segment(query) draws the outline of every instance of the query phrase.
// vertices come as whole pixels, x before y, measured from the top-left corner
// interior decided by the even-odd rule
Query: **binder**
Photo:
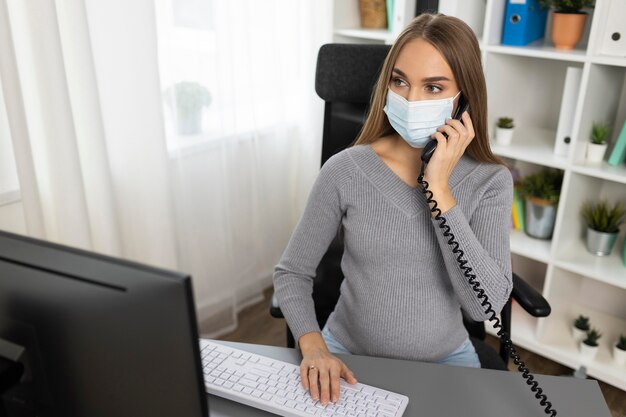
[[[387,23],[387,26],[388,30],[391,30],[393,26],[394,6],[394,0],[386,0]]]
[[[425,12],[430,13],[437,13],[439,10],[439,0],[417,0],[416,5],[415,17]]]
[[[474,32],[478,38],[481,38],[485,13],[486,3],[484,0],[439,0],[438,5],[438,11],[443,14],[456,17],[464,21]]]
[[[514,227],[515,230],[521,230],[520,225],[520,217],[517,208],[517,204],[518,203],[514,202],[512,208],[513,227]]]
[[[600,41],[599,53],[601,54],[615,56],[626,57],[626,26],[623,24],[626,16],[626,1],[622,0],[610,0],[608,11],[607,19],[605,23],[604,32]]]
[[[501,43],[504,45],[523,46],[544,37],[548,13],[547,9],[540,6],[537,0],[507,0],[503,26],[503,30]]]
[[[513,207],[514,213],[517,212],[517,225],[516,229],[522,232],[526,229],[526,211],[525,202],[520,193],[520,187],[521,186],[517,185],[513,187]]]
[[[577,102],[580,89],[582,74],[582,69],[577,67],[568,67],[566,73],[565,81],[564,85],[558,124],[554,148],[554,154],[558,156],[567,157],[570,151],[571,136],[573,132],[573,125]]]
[[[393,20],[390,29],[393,38],[395,39],[403,30],[407,26],[411,19],[415,16],[414,13],[416,9],[416,0],[394,0],[393,9]]]
[[[616,140],[609,158],[608,160],[608,164],[614,166],[620,165],[622,162],[626,161],[626,120]]]
[[[415,16],[415,5],[417,0],[393,0],[393,21],[391,24],[391,35],[395,38],[399,37],[398,36]]]

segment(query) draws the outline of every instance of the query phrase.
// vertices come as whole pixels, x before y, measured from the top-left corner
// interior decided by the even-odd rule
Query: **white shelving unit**
[[[626,201],[626,165],[610,166],[605,162],[598,165],[587,164],[584,159],[585,146],[594,121],[605,120],[612,124],[612,141],[617,136],[626,118],[626,57],[601,56],[598,52],[609,4],[608,0],[596,0],[595,8],[590,10],[583,39],[572,52],[555,49],[550,40],[551,22],[549,18],[544,39],[524,47],[513,47],[500,44],[506,0],[486,0],[483,26],[476,31],[482,50],[489,97],[489,125],[493,127],[499,116],[514,116],[517,130],[510,146],[499,146],[492,142],[492,151],[513,165],[524,175],[549,167],[563,170],[565,174],[553,237],[549,240],[534,239],[519,231],[511,230],[511,247],[514,269],[545,296],[552,306],[552,315],[539,319],[530,316],[515,304],[513,308],[513,343],[574,369],[584,365],[590,375],[626,391],[626,367],[620,367],[612,362],[611,349],[619,334],[626,334],[626,269],[620,255],[625,237],[625,230],[621,231],[611,256],[597,257],[587,252],[584,241],[586,228],[580,215],[581,204],[588,199],[606,198],[610,201]],[[397,31],[369,31],[359,29],[358,0],[335,0],[335,42],[393,43]],[[557,157],[553,152],[567,67],[579,67],[583,71],[576,107],[569,156]],[[583,359],[571,334],[572,321],[580,314],[589,316],[592,324],[603,334],[598,355],[590,362]],[[404,18],[405,26],[413,16],[408,14]]]

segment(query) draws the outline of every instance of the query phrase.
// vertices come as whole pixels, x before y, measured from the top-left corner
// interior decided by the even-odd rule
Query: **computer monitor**
[[[4,404],[9,416],[120,417],[148,416],[153,417],[208,417],[208,406],[202,372],[191,280],[188,275],[169,271],[0,231],[0,356],[17,356],[11,359],[24,363],[25,371],[19,384],[4,394]]]

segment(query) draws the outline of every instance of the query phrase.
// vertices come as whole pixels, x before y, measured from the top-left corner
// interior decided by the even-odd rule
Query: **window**
[[[251,132],[258,132],[284,124],[285,112],[293,112],[295,106],[286,104],[281,98],[286,96],[279,89],[294,89],[298,84],[297,61],[285,59],[284,47],[291,42],[283,39],[285,28],[292,24],[274,13],[274,7],[264,7],[262,2],[225,2],[201,0],[158,0],[156,4],[159,68],[164,105],[164,117],[168,149],[175,150],[199,143],[222,139],[252,137]]]
[[[20,197],[19,188],[19,184],[14,156],[12,140],[11,139],[1,82],[0,85],[0,205],[6,204],[17,201]]]

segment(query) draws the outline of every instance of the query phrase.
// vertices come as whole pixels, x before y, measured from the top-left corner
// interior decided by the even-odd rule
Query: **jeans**
[[[469,338],[468,337],[456,350],[437,362],[437,363],[441,364],[479,368],[481,367],[480,362],[473,346]],[[331,333],[326,324],[322,331],[322,336],[330,352],[338,354],[351,354]]]

